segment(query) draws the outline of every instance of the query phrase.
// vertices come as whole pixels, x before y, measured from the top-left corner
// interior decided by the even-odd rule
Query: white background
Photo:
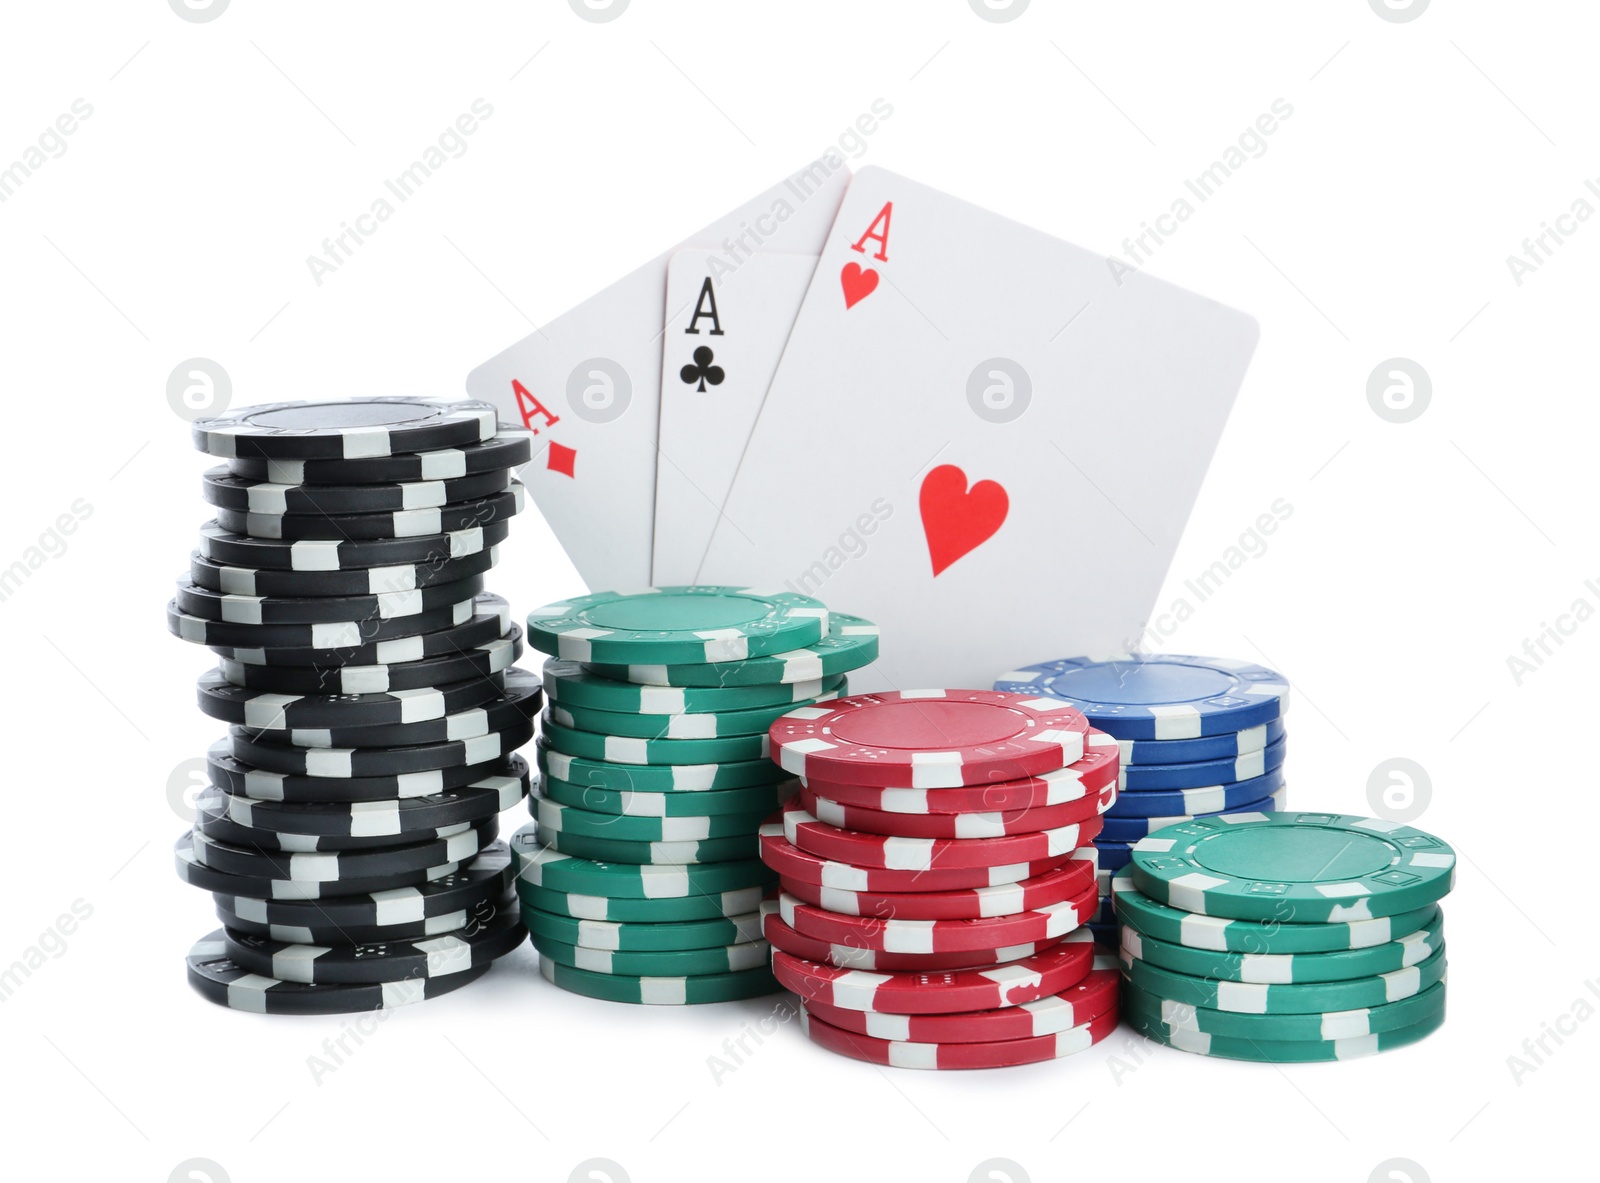
[[[1600,1036],[1592,1005],[1593,665],[1600,624],[1584,621],[1519,685],[1506,659],[1578,601],[1599,601],[1593,507],[1597,220],[1584,224],[1519,286],[1505,263],[1597,177],[1591,4],[1438,3],[1408,24],[1382,20],[1364,0],[1317,4],[1035,4],[1010,24],[981,21],[964,0],[777,5],[635,2],[613,23],[586,23],[561,0],[446,5],[235,3],[212,23],[186,23],[161,1],[8,5],[0,109],[0,168],[82,97],[94,113],[0,208],[6,567],[80,497],[93,513],[0,609],[6,632],[8,857],[0,965],[22,957],[77,899],[93,913],[3,1004],[10,1175],[163,1180],[186,1158],[212,1159],[232,1181],[501,1176],[560,1179],[592,1157],[635,1181],[751,1177],[964,1180],[983,1159],[1008,1158],[1011,1179],[1099,1179],[1152,1169],[1191,1179],[1362,1179],[1401,1156],[1433,1180],[1548,1175],[1585,1138]],[[164,391],[176,363],[200,355],[226,367],[237,403],[356,393],[458,393],[467,369],[823,150],[880,96],[895,108],[859,156],[1111,254],[1282,96],[1295,113],[1154,256],[1152,271],[1261,317],[1263,340],[1162,599],[1173,601],[1280,497],[1293,515],[1161,648],[1262,660],[1294,680],[1292,792],[1297,805],[1369,813],[1368,776],[1394,756],[1419,762],[1432,789],[1420,821],[1459,850],[1450,1024],[1422,1046],[1369,1061],[1279,1069],[1214,1061],[1118,1040],[1071,1061],[975,1076],[884,1071],[821,1052],[785,1026],[716,1081],[707,1061],[779,1000],[680,1011],[607,1006],[549,988],[523,951],[465,992],[391,1015],[333,1072],[315,1080],[307,1064],[347,1020],[259,1018],[206,1005],[184,986],[183,951],[213,924],[208,900],[173,877],[168,776],[221,731],[192,705],[205,655],[166,634],[161,611],[203,518],[196,454]],[[443,169],[321,287],[304,262],[480,96],[495,113]],[[519,519],[492,583],[520,613],[579,587],[536,514]],[[1432,376],[1432,404],[1410,424],[1387,423],[1367,403],[1368,373],[1402,355]],[[1557,1023],[1570,1032],[1519,1077],[1507,1060]],[[1000,589],[1026,614],[1051,611],[1049,589]],[[1137,440],[1105,441],[1138,464]]]

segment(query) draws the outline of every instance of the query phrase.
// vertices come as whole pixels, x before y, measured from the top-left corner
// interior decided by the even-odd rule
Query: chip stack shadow
[[[176,843],[176,870],[186,882],[211,892],[223,927],[196,942],[187,958],[190,985],[218,1005],[261,1013],[326,1014],[402,1005],[449,992],[478,978],[523,940],[506,844],[498,840],[499,814],[527,796],[530,770],[514,751],[530,739],[543,695],[538,677],[514,667],[523,645],[504,599],[484,592],[485,579],[524,495],[513,474],[532,455],[529,433],[498,425],[489,404],[446,399],[375,398],[251,406],[193,423],[195,446],[228,462],[204,473],[203,494],[216,511],[167,610],[168,630],[219,655],[219,665],[198,680],[201,711],[232,726],[206,757],[211,784],[197,797],[194,827]]]

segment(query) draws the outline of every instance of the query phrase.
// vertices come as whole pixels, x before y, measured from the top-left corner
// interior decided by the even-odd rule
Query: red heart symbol
[[[922,481],[919,499],[921,515],[935,577],[995,534],[1008,514],[1009,498],[1003,486],[992,480],[981,480],[968,489],[966,476],[962,469],[953,465],[941,465],[932,469]]]
[[[863,269],[855,262],[849,262],[842,268],[841,279],[847,310],[876,289],[880,275],[873,269]]]

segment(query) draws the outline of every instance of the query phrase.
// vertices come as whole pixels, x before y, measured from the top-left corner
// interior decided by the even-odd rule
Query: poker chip
[[[573,757],[629,765],[696,765],[764,760],[767,754],[767,734],[699,740],[679,739],[649,740],[579,731],[562,725],[547,712],[541,721],[541,734],[551,748]]]
[[[761,940],[761,917],[759,912],[675,922],[639,923],[581,919],[524,906],[521,916],[533,937],[579,948],[620,952],[671,951],[707,949],[738,945]]]
[[[652,818],[696,817],[713,818],[729,814],[768,813],[792,799],[799,789],[799,782],[793,779],[732,789],[692,792],[644,792],[622,791],[572,783],[547,776],[541,779],[541,793],[549,800],[588,811],[629,817]]]
[[[196,550],[190,554],[190,581],[197,587],[216,593],[249,597],[272,597],[290,599],[391,595],[460,582],[488,571],[498,562],[498,549],[494,546],[456,559],[381,567],[323,571],[255,569],[225,565],[209,559]]]
[[[216,507],[215,520],[220,529],[257,538],[291,541],[343,541],[429,537],[482,528],[520,514],[525,506],[525,490],[520,483],[513,481],[509,487],[488,497],[431,508],[412,509],[381,513],[337,515],[316,513],[304,514],[271,514]]]
[[[1131,863],[1133,844],[1106,839],[1102,836],[1096,839],[1095,844],[1099,853],[1100,862],[1103,869],[1114,871],[1123,869]]]
[[[764,939],[711,948],[640,951],[621,951],[574,946],[534,934],[529,938],[543,960],[552,960],[561,965],[601,974],[641,977],[674,977],[729,974],[767,968],[770,947]]]
[[[759,759],[732,762],[683,765],[620,764],[598,759],[576,757],[556,749],[542,736],[536,748],[537,764],[542,775],[573,784],[623,791],[692,793],[776,784],[791,779],[787,773],[769,760]]]
[[[1169,826],[1195,820],[1195,815],[1181,815],[1151,817],[1130,816],[1124,817],[1113,816],[1104,818],[1100,838],[1127,843],[1135,843],[1152,833]],[[1260,801],[1250,802],[1222,811],[1234,816],[1249,814],[1276,812],[1285,808],[1287,803],[1287,789],[1281,787],[1276,793]],[[1199,816],[1218,816],[1218,814],[1204,814]]]
[[[1337,1041],[1396,1031],[1418,1024],[1445,1009],[1447,984],[1444,979],[1412,996],[1379,1006],[1324,1013],[1282,1014],[1257,1014],[1222,1011],[1170,1001],[1139,989],[1124,979],[1122,993],[1123,1014],[1131,1019],[1135,1014],[1170,1027],[1229,1039],[1289,1041]]]
[[[235,964],[254,973],[284,981],[308,984],[344,984],[379,983],[447,977],[484,966],[515,949],[527,934],[514,901],[503,902],[459,931],[416,939],[399,939],[359,944],[317,945],[282,941],[224,929],[224,951]]]
[[[1005,965],[940,973],[881,973],[836,967],[804,960],[775,949],[771,965],[778,981],[808,1003],[815,1001],[850,1010],[913,1014],[965,1012],[1015,1006],[1059,993],[1082,981],[1092,969],[1093,945],[1085,941],[1061,943],[1041,953]]]
[[[1391,1031],[1331,1041],[1300,1040],[1288,1041],[1237,1039],[1208,1035],[1181,1028],[1174,1029],[1142,1015],[1124,1015],[1132,1028],[1151,1039],[1179,1050],[1214,1057],[1279,1064],[1350,1060],[1394,1050],[1420,1041],[1439,1029],[1444,1023],[1445,1013],[1442,1007],[1436,1013],[1411,1026]]]
[[[1012,1007],[953,1014],[904,1015],[845,1009],[818,1002],[805,1003],[805,1012],[837,1029],[897,1043],[995,1043],[1036,1038],[1065,1032],[1118,1009],[1119,974],[1113,961],[1097,957],[1094,967],[1082,981],[1055,995]]]
[[[1401,939],[1434,922],[1440,908],[1434,904],[1386,917],[1327,923],[1290,923],[1238,920],[1194,914],[1169,906],[1138,891],[1131,876],[1124,872],[1111,880],[1110,889],[1116,901],[1117,917],[1123,925],[1166,942],[1208,951],[1260,955],[1312,954],[1369,948]]]
[[[764,966],[732,973],[673,977],[644,977],[598,973],[563,965],[541,956],[539,970],[544,978],[565,991],[601,1000],[649,1005],[688,1005],[732,1001],[773,993],[779,988],[770,970]]]
[[[642,685],[600,675],[578,662],[550,658],[543,666],[543,680],[551,702],[569,710],[607,711],[614,716],[649,716],[657,718],[782,708],[786,709],[829,694],[847,693],[846,679],[843,674],[789,683],[779,682],[705,688]]]
[[[352,515],[434,508],[488,497],[509,487],[512,473],[504,468],[443,480],[397,483],[310,485],[251,479],[235,474],[225,464],[202,473],[202,497],[210,504],[227,509],[267,515]]]
[[[204,474],[202,488],[214,511],[167,614],[171,632],[216,651],[223,661],[196,685],[201,711],[231,726],[205,758],[211,783],[197,794],[195,824],[175,846],[175,868],[184,882],[211,892],[223,928],[189,964],[195,988],[222,1004],[269,1012],[332,1013],[415,1001],[474,979],[523,940],[509,847],[497,841],[500,814],[529,793],[529,765],[511,753],[530,739],[544,698],[537,676],[514,667],[523,643],[504,599],[482,591],[523,494],[512,471],[531,456],[531,433],[513,428],[499,441],[492,407],[457,400],[385,398],[249,407],[193,425],[198,446],[231,462]]]
[[[740,917],[757,911],[767,889],[766,882],[737,889],[678,897],[634,898],[598,896],[564,892],[536,885],[520,878],[516,883],[517,893],[525,909],[536,909],[542,913],[589,921],[652,925],[669,925],[683,922]]]
[[[997,812],[948,813],[892,813],[838,803],[821,797],[808,786],[798,793],[799,806],[823,822],[842,829],[913,838],[989,838],[1024,833],[1032,833],[1087,821],[1104,813],[1116,799],[1115,790],[1108,788],[1103,794],[1057,805]]]
[[[578,707],[552,702],[549,714],[558,725],[584,732],[672,743],[721,739],[732,737],[765,737],[771,722],[797,705],[788,703],[773,707],[690,714],[657,715],[617,712]],[[838,692],[830,691],[801,701],[799,706],[838,699]],[[677,762],[664,760],[650,760],[646,762]]]
[[[698,840],[637,842],[599,838],[559,831],[541,831],[541,840],[549,849],[579,857],[608,863],[661,866],[710,864],[757,858],[759,851],[758,842],[754,834]]]
[[[794,684],[834,677],[867,666],[879,655],[879,628],[868,620],[829,611],[826,635],[821,640],[794,650],[741,660],[728,660],[706,663],[654,664],[622,664],[599,661],[586,664],[588,671],[603,677],[637,684],[669,687],[719,689]],[[623,660],[636,663],[642,659],[636,654]]]
[[[659,817],[642,817],[594,811],[565,805],[540,795],[529,803],[543,833],[569,833],[588,837],[647,843],[693,841],[740,836],[753,837],[765,817],[765,812]]]
[[[1032,911],[1079,896],[1092,886],[1097,889],[1092,846],[1076,853],[1092,856],[1087,858],[1074,857],[1059,868],[1016,883],[949,891],[870,892],[823,886],[780,875],[781,890],[795,898],[841,915],[912,920],[967,920]]]
[[[1198,816],[1236,811],[1246,803],[1261,801],[1278,793],[1285,783],[1283,770],[1279,768],[1247,781],[1176,790],[1119,790],[1116,813],[1123,817],[1183,815]]]
[[[784,922],[775,901],[763,902],[763,932],[772,948],[802,960],[839,968],[888,973],[929,973],[992,968],[1038,955],[1063,942],[1060,937],[993,950],[963,950],[932,953],[901,953],[882,951],[851,944],[834,944],[800,934]]]
[[[217,668],[229,684],[254,690],[293,695],[339,695],[380,694],[437,688],[459,682],[490,679],[509,669],[522,654],[521,630],[513,626],[505,635],[455,655],[392,664],[343,666],[337,669],[252,665],[223,658]]]
[[[1093,724],[1118,739],[1180,740],[1238,731],[1274,720],[1287,710],[1289,686],[1276,672],[1254,664],[1226,659],[1156,654],[1118,654],[1102,657],[1074,657],[1038,664],[1000,675],[995,688],[1016,694],[1053,696],[1080,709]]]
[[[1422,963],[1444,948],[1443,925],[1436,922],[1387,944],[1337,952],[1289,954],[1221,953],[1165,942],[1127,927],[1122,928],[1122,949],[1133,958],[1172,971],[1224,981],[1260,984],[1297,984],[1340,981],[1389,973]]]
[[[531,460],[533,433],[522,427],[500,423],[492,437],[450,448],[382,455],[347,456],[335,459],[290,459],[239,455],[229,459],[227,469],[244,480],[292,485],[371,485],[440,481],[520,467]]]
[[[1114,951],[1119,950],[1120,930],[1114,922],[1106,923],[1091,923],[1085,926],[1096,946],[1102,949]]]
[[[1088,722],[1079,711],[1055,701],[989,691],[925,690],[854,696],[831,703],[795,709],[772,724],[770,734],[772,755],[785,769],[803,778],[886,787],[934,788],[976,784],[1038,774],[1064,767],[1082,757]]]
[[[1123,768],[1120,778],[1120,788],[1129,791],[1164,790],[1193,790],[1202,786],[1254,781],[1281,767],[1286,754],[1286,740],[1280,738],[1277,742],[1261,750],[1225,759],[1166,764],[1145,764]]]
[[[420,452],[456,447],[495,437],[498,428],[492,404],[444,398],[376,397],[324,402],[285,402],[238,408],[225,415],[194,420],[191,427],[195,447],[219,458],[258,457],[270,459],[348,459]]]
[[[1282,740],[1286,733],[1285,722],[1281,718],[1243,730],[1178,740],[1118,740],[1122,765],[1173,764],[1197,761],[1228,760],[1261,750]]]
[[[803,1007],[801,1021],[803,1031],[815,1043],[837,1053],[883,1066],[924,1069],[975,1069],[1008,1067],[1060,1059],[1084,1051],[1109,1036],[1118,1026],[1118,1013],[1113,1003],[1112,1008],[1077,1027],[1053,1034],[1000,1042],[958,1042],[946,1043],[892,1042],[854,1033],[822,1021]]]
[[[932,871],[863,867],[847,861],[836,861],[812,854],[788,841],[782,818],[768,818],[759,831],[761,858],[779,874],[819,886],[862,892],[943,892],[1017,883],[1057,869],[1074,857],[1076,852],[1022,864],[950,868]]]
[[[784,835],[791,844],[821,858],[847,862],[859,867],[918,872],[1007,866],[1067,857],[1099,832],[1099,818],[1042,831],[991,838],[940,839],[907,838],[845,830],[820,822],[805,810],[790,807],[780,814]]]
[[[411,1004],[451,992],[474,981],[488,971],[488,966],[440,978],[411,978],[389,983],[333,986],[292,983],[252,973],[232,961],[226,953],[223,930],[219,929],[198,941],[186,954],[187,976],[191,987],[210,1001],[229,1008],[263,1014],[321,1015],[360,1012]]]
[[[513,835],[509,843],[519,880],[569,893],[638,899],[652,899],[724,892],[773,883],[776,877],[758,858],[690,865],[630,865],[601,862],[573,856],[547,848],[539,843],[537,823],[529,823]]]
[[[226,566],[300,572],[319,572],[439,563],[481,553],[503,542],[509,535],[509,521],[501,520],[448,533],[410,537],[347,540],[289,540],[255,537],[227,530],[214,520],[201,526],[198,549],[204,558]]]
[[[1342,815],[1290,812],[1198,819],[1162,830],[1140,841],[1132,850],[1132,880],[1142,893],[1185,911],[1242,919],[1322,923],[1397,914],[1437,902],[1454,886],[1455,854],[1445,842],[1421,830],[1381,820]]]
[[[818,642],[828,631],[828,611],[819,601],[791,592],[766,592],[748,588],[696,586],[655,588],[643,593],[600,592],[537,608],[527,616],[528,644],[553,656],[584,662],[719,663],[764,655]]]

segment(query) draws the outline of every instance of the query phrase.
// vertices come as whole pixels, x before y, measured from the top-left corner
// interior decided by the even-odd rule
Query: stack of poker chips
[[[934,690],[861,695],[792,711],[772,724],[772,758],[804,780],[797,802],[762,828],[762,857],[780,877],[780,892],[763,909],[776,978],[801,998],[804,1028],[813,1041],[838,1053],[881,1064],[931,1069],[997,1067],[1061,1058],[1103,1040],[1118,1024],[1117,969],[1109,958],[1097,959],[1085,922],[1098,905],[1094,837],[1116,792],[1116,744],[1092,733],[1082,713],[1063,703],[992,691]]]
[[[758,906],[775,878],[758,857],[758,828],[772,809],[788,801],[799,786],[768,758],[768,726],[795,707],[826,703],[847,692],[845,675],[877,657],[878,631],[869,621],[834,613],[807,596],[725,587],[666,588],[638,594],[598,593],[548,606],[527,617],[529,644],[554,656],[544,667],[549,702],[537,751],[540,779],[530,807],[535,819],[511,839],[522,911],[544,978],[571,992],[605,1000],[649,1004],[696,1004],[775,992]]]
[[[414,1002],[466,985],[522,941],[507,847],[497,840],[499,814],[527,795],[530,771],[514,751],[531,738],[542,694],[538,678],[513,667],[522,645],[503,599],[483,593],[484,578],[523,498],[512,472],[531,456],[528,433],[498,427],[488,404],[446,400],[381,398],[254,407],[193,424],[197,447],[228,462],[204,474],[204,496],[217,510],[167,611],[169,630],[220,655],[220,665],[198,681],[201,711],[233,725],[207,756],[210,784],[197,799],[195,824],[175,848],[180,877],[213,894],[222,928],[199,941],[188,954],[189,982],[222,1006],[267,1013],[334,1013]]]
[[[1455,855],[1445,842],[1420,830],[1371,818],[1285,811],[1253,818],[1197,819],[1160,830],[1137,843],[1129,866],[1113,884],[1121,931],[1124,1017],[1143,1035],[1177,1049],[1215,1057],[1279,1063],[1343,1060],[1398,1048],[1425,1038],[1445,1022],[1447,965],[1439,902],[1453,885]]]
[[[1278,673],[1258,665],[1226,659],[1170,655],[1123,654],[1106,657],[1075,657],[1048,662],[1000,675],[994,687],[1011,692],[1049,695],[1072,704],[1119,744],[1121,767],[1118,799],[1108,812],[1097,844],[1100,854],[1100,906],[1090,927],[1097,942],[1115,948],[1118,939],[1111,892],[1111,877],[1128,865],[1134,844],[1152,832],[1192,818],[1272,812],[1286,807],[1284,768],[1289,685]]]

